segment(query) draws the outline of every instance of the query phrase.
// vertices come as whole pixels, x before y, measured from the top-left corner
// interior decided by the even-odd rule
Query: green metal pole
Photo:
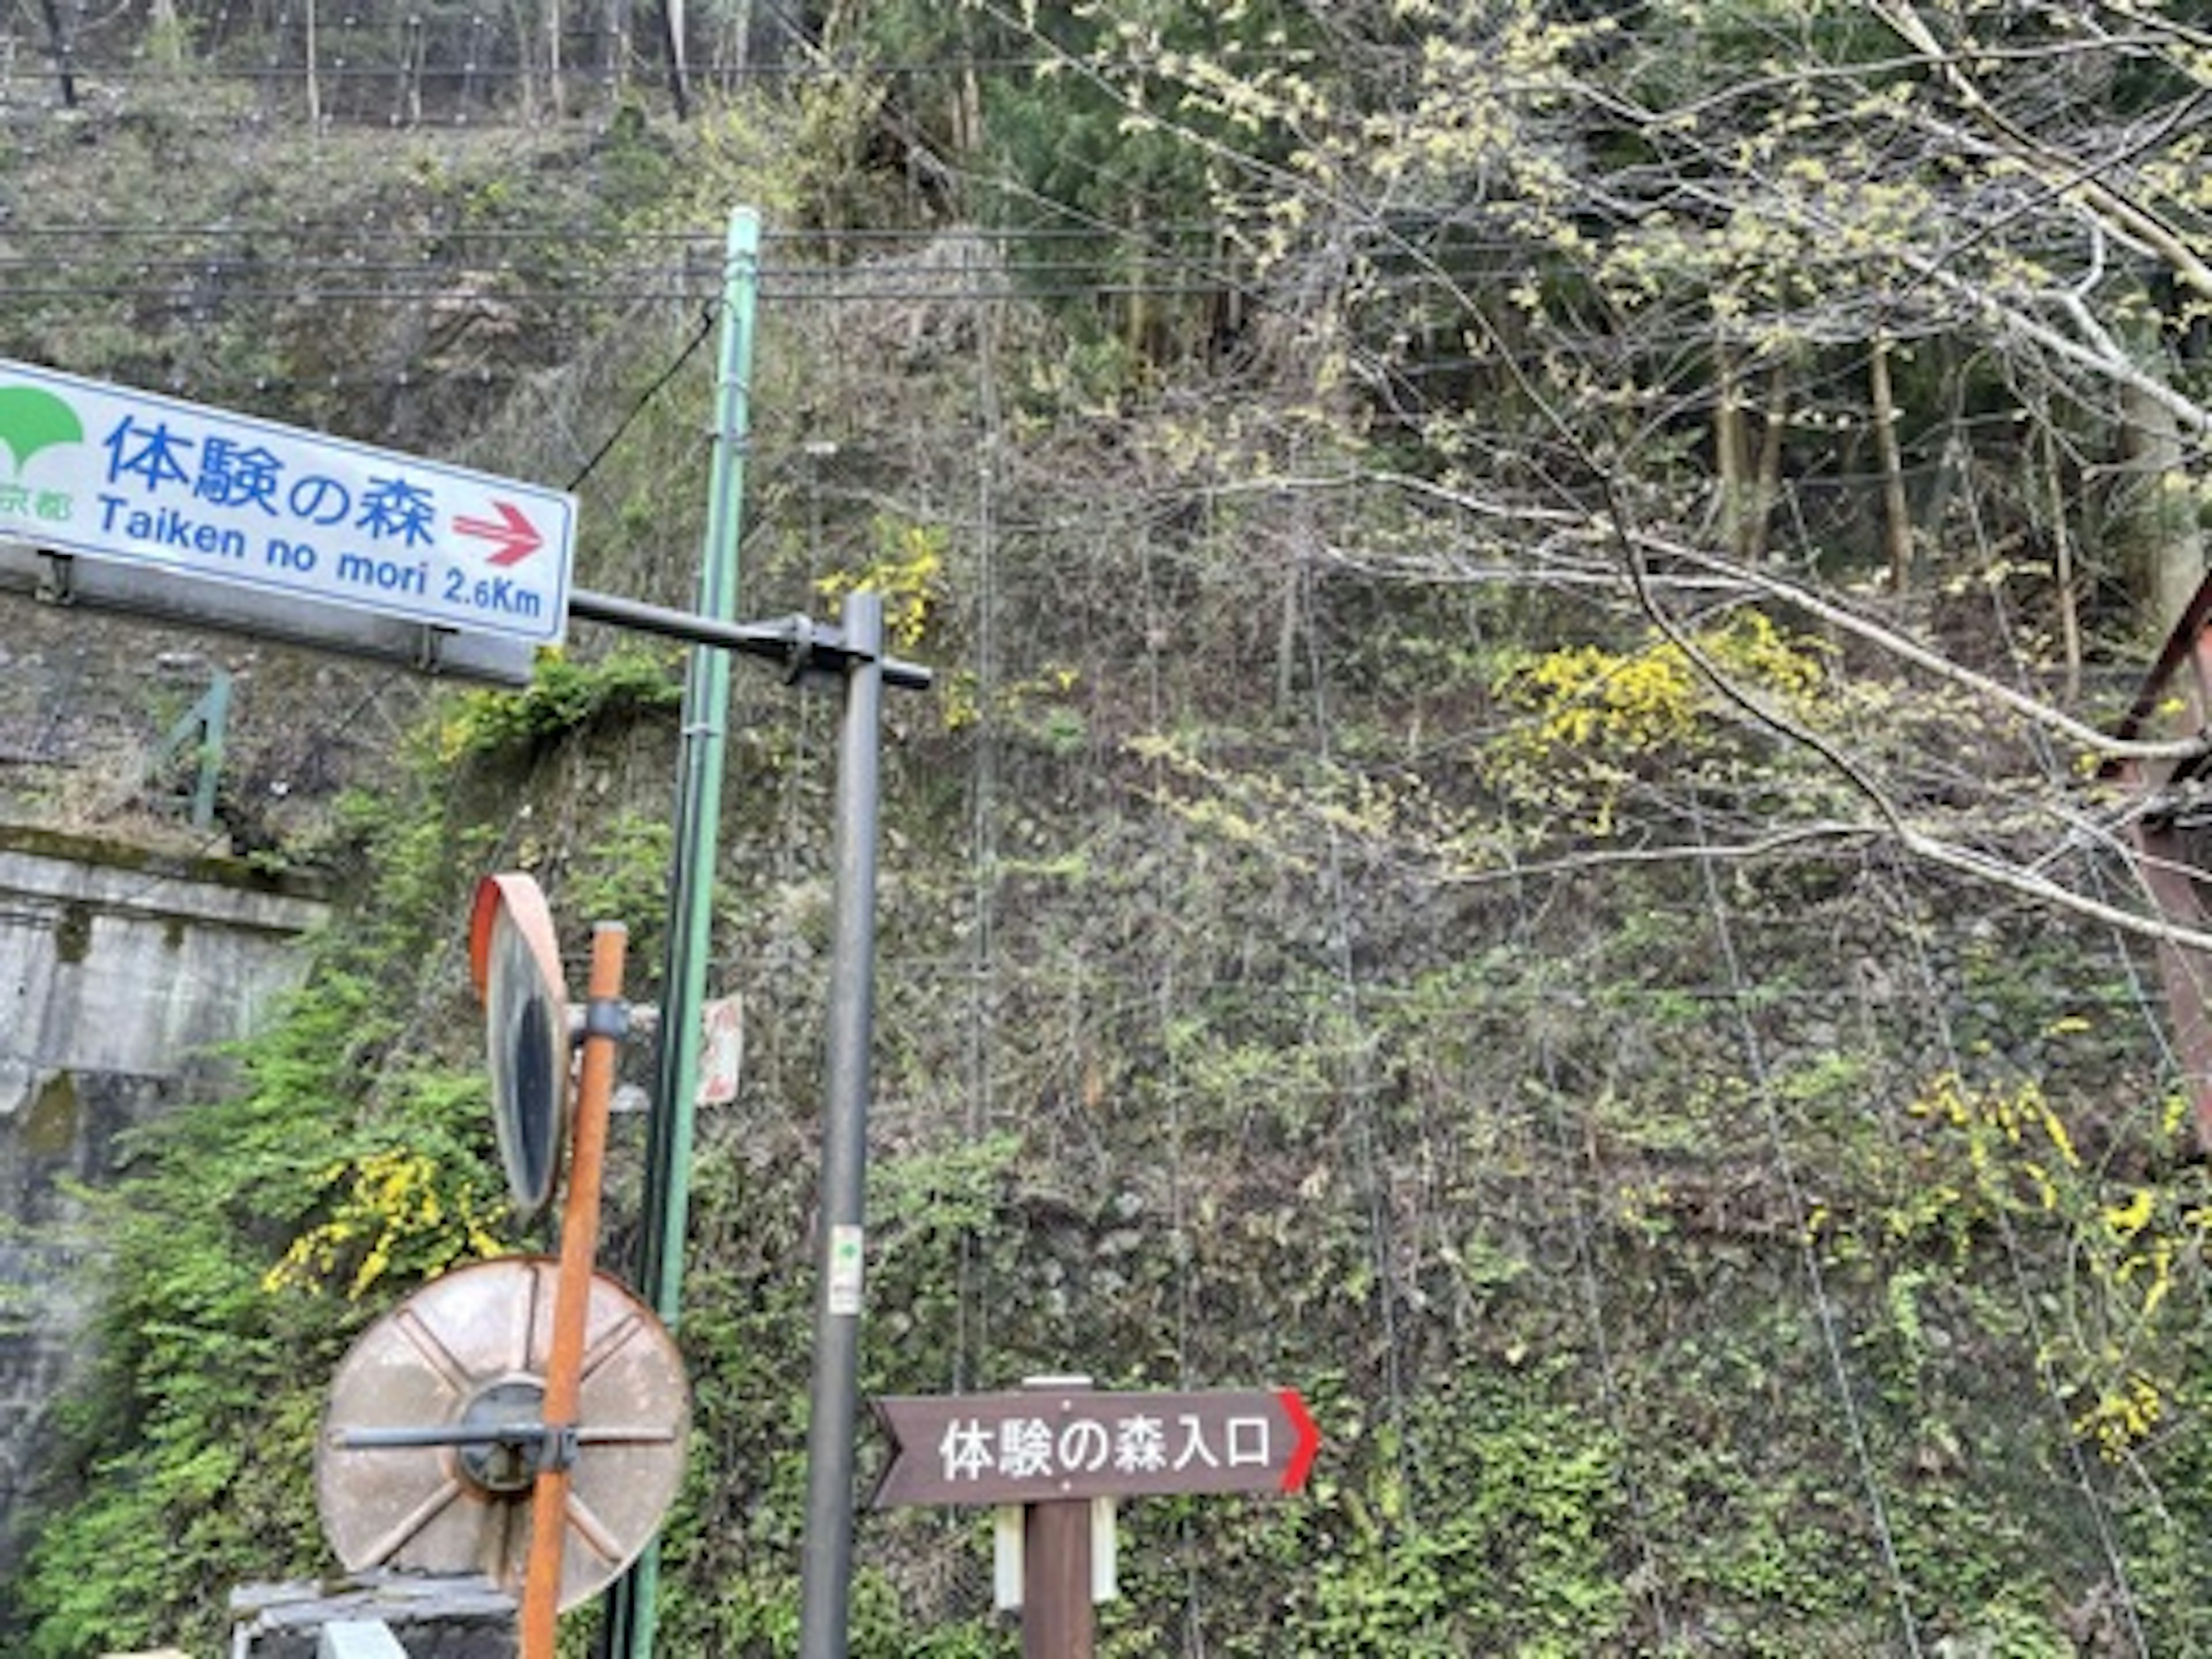
[[[672,1329],[678,1322],[704,990],[708,957],[731,666],[727,649],[694,644],[688,662],[676,813],[676,839],[658,1042],[657,1090],[648,1129],[637,1288]],[[760,225],[755,210],[740,207],[729,219],[709,504],[696,612],[714,621],[735,622],[746,456],[750,431],[750,386],[759,264]],[[659,1564],[657,1540],[612,1588],[606,1609],[605,1650],[615,1659],[650,1659],[655,1634]]]

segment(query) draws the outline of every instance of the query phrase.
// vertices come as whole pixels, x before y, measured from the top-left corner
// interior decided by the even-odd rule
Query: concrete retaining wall
[[[299,982],[307,965],[300,937],[325,919],[329,907],[310,886],[274,881],[234,862],[151,855],[42,831],[0,827],[0,1577],[17,1559],[16,1516],[51,1406],[66,1386],[88,1314],[84,1270],[97,1243],[87,1237],[74,1185],[101,1186],[114,1176],[118,1137],[178,1104],[223,1086],[223,1063],[211,1048],[252,1034]]]

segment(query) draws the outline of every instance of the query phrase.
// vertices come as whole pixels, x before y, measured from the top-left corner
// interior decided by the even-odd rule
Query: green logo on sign
[[[20,477],[37,453],[58,444],[82,442],[84,436],[83,428],[73,407],[58,395],[33,386],[0,386],[0,445],[11,453],[14,471]]]

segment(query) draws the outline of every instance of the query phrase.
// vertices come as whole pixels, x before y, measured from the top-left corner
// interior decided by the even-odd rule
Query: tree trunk
[[[979,74],[972,62],[963,71],[956,106],[955,132],[958,159],[964,163],[981,153],[984,138],[983,102]]]
[[[1781,463],[1788,410],[1789,377],[1787,362],[1777,360],[1771,370],[1761,442],[1750,508],[1739,554],[1748,561],[1765,556],[1771,519],[1780,495]]]
[[[1743,554],[1751,503],[1749,444],[1737,365],[1725,337],[1717,341],[1715,354],[1717,398],[1714,418],[1715,465],[1719,501],[1721,544],[1739,557]]]
[[[1870,362],[1870,388],[1875,441],[1882,481],[1885,547],[1894,592],[1907,592],[1913,576],[1912,534],[1896,428],[1898,417],[1889,369],[1889,341],[1878,336],[1873,343]]]
[[[423,112],[423,78],[427,64],[427,30],[420,15],[410,15],[405,21],[403,38],[403,82],[399,100],[395,110],[395,120],[412,129],[422,125]]]
[[[319,132],[322,122],[319,74],[319,30],[318,0],[304,0],[303,15],[305,72],[305,90],[308,123],[312,132]]]
[[[49,33],[51,50],[54,63],[59,92],[64,109],[75,109],[78,104],[73,74],[71,52],[64,27],[57,0],[43,0],[43,11]]]
[[[687,121],[690,114],[689,80],[685,44],[685,15],[683,0],[664,0],[661,13],[667,82],[676,117],[679,122]],[[749,27],[749,6],[739,6],[741,35],[739,51],[742,56],[743,30]]]
[[[145,43],[148,56],[163,70],[174,71],[182,68],[184,61],[184,27],[176,9],[175,0],[149,0]]]
[[[1128,261],[1124,320],[1124,337],[1131,364],[1141,374],[1155,367],[1152,337],[1152,310],[1147,289],[1147,246],[1141,205],[1131,203],[1124,246]]]
[[[2052,551],[2054,582],[2063,665],[2063,697],[2069,706],[2078,702],[2081,685],[2082,657],[2079,605],[2057,444],[2051,428],[2046,422],[2040,432],[2049,520],[2048,533]]]
[[[2171,408],[2144,391],[2130,386],[2123,389],[2122,453],[2132,476],[2128,520],[2128,549],[2136,592],[2158,637],[2169,632],[2203,580],[2205,560],[2195,496],[2186,484],[2185,449],[2180,428]]]
[[[551,117],[557,123],[564,109],[562,83],[562,33],[564,27],[562,0],[544,0],[544,21],[547,68],[546,84]]]
[[[632,25],[630,0],[607,0],[603,30],[599,44],[599,70],[619,106],[627,89],[629,58],[629,45]]]

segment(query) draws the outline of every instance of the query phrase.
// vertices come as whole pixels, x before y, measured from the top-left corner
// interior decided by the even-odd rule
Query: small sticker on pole
[[[842,1224],[832,1227],[827,1294],[828,1312],[833,1316],[856,1316],[861,1312],[863,1296],[865,1241],[864,1229],[859,1225]]]

